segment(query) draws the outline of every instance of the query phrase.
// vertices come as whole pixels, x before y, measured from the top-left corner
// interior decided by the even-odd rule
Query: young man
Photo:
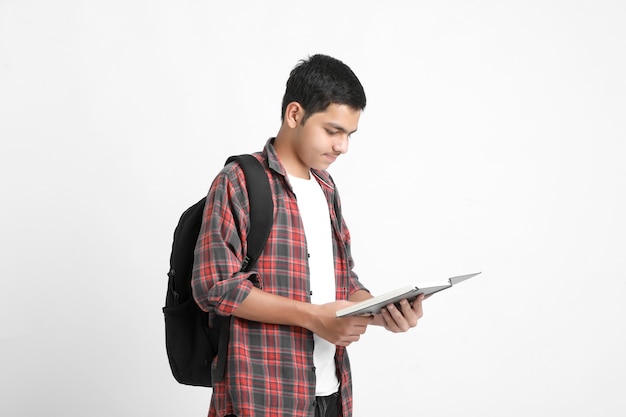
[[[336,210],[340,205],[334,182],[326,170],[341,154],[347,152],[350,135],[356,131],[361,113],[367,103],[363,87],[351,69],[339,60],[323,55],[316,55],[299,63],[292,71],[288,80],[282,106],[282,124],[276,137],[269,140],[263,151],[254,155],[263,163],[270,180],[274,204],[274,224],[263,253],[251,272],[240,272],[246,249],[249,208],[243,173],[236,163],[227,165],[215,179],[209,191],[203,222],[195,252],[193,287],[195,300],[207,312],[211,325],[217,316],[232,316],[225,380],[214,384],[209,416],[352,416],[352,392],[350,367],[345,347],[358,340],[370,324],[382,325],[392,332],[406,331],[415,326],[422,313],[422,297],[411,304],[404,300],[400,309],[392,305],[376,316],[336,318],[335,311],[371,297],[353,270],[349,231],[343,219]]]

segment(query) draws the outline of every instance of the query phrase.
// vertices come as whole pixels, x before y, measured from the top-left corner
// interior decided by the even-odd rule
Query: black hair
[[[364,110],[366,103],[366,98],[364,90],[359,80],[351,69],[341,61],[326,55],[317,54],[312,56],[307,60],[301,60],[291,72],[286,84],[286,90],[283,98],[281,119],[283,120],[288,103],[297,102],[303,107],[305,114],[302,122],[315,113],[325,111],[330,104],[340,104],[347,105],[356,110]]]

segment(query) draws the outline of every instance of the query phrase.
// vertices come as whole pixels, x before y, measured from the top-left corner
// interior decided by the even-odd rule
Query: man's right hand
[[[347,346],[359,340],[361,335],[365,333],[367,327],[373,319],[373,316],[351,316],[339,318],[336,317],[336,311],[353,305],[354,303],[347,301],[337,301],[329,303],[314,306],[313,315],[311,319],[311,323],[307,328],[320,337],[338,346]]]

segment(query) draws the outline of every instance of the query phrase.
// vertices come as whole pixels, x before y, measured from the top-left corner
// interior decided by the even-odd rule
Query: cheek
[[[308,130],[304,130],[300,138],[299,143],[299,148],[300,152],[304,157],[304,155],[311,156],[317,154],[323,147],[323,136],[315,131]]]

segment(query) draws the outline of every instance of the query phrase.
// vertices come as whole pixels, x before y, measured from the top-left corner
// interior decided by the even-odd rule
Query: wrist
[[[321,312],[321,306],[315,304],[303,302],[304,303],[299,303],[299,312],[298,316],[300,319],[297,325],[306,329],[314,333],[316,332],[316,329],[320,320]]]

